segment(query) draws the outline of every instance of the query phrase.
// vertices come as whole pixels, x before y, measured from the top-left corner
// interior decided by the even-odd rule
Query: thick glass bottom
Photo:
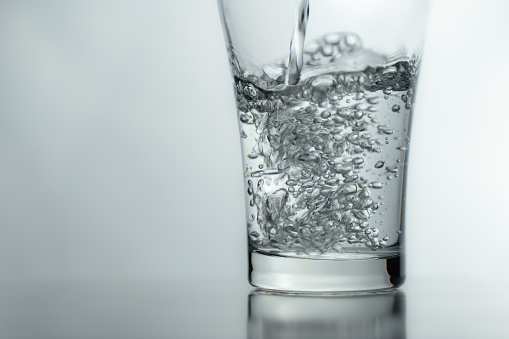
[[[366,259],[360,258],[356,260],[339,260],[309,259],[278,256],[253,251],[249,252],[249,281],[253,286],[265,289],[304,292],[331,292],[354,291],[364,291],[386,289],[400,286],[404,281],[403,265],[401,256],[384,258]]]

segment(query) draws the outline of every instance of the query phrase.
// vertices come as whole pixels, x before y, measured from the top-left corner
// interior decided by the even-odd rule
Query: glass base
[[[401,256],[386,258],[350,260],[322,260],[285,257],[251,251],[249,255],[249,281],[251,285],[264,289],[303,292],[332,292],[355,291],[364,291],[386,289],[400,286],[405,280]]]

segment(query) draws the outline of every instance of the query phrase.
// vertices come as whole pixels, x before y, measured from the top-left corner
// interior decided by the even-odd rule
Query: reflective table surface
[[[310,295],[267,292],[250,287],[245,281],[197,280],[183,280],[140,282],[92,282],[20,284],[1,284],[0,289],[0,338],[104,339],[109,338],[191,338],[195,339],[222,338],[247,338],[252,339],[273,338],[509,338],[509,291],[459,279],[439,282],[428,279],[413,279],[397,290],[374,293],[355,293]]]

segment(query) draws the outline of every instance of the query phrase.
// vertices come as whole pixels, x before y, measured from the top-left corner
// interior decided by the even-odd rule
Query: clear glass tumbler
[[[234,85],[244,165],[249,255],[249,280],[252,285],[268,289],[298,291],[352,291],[382,289],[401,285],[404,280],[404,222],[405,188],[410,130],[418,73],[422,55],[429,0],[218,0],[219,7]]]

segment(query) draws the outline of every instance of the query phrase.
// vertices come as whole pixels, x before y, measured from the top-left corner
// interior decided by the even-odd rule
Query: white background
[[[0,282],[16,282],[171,279],[176,277],[246,279],[247,267],[241,156],[231,82],[216,1],[107,1],[0,1]],[[407,200],[407,270],[410,279],[454,277],[508,287],[509,230],[506,212],[509,207],[508,81],[507,56],[509,49],[509,2],[502,0],[467,1],[437,0],[433,5],[413,124]]]

